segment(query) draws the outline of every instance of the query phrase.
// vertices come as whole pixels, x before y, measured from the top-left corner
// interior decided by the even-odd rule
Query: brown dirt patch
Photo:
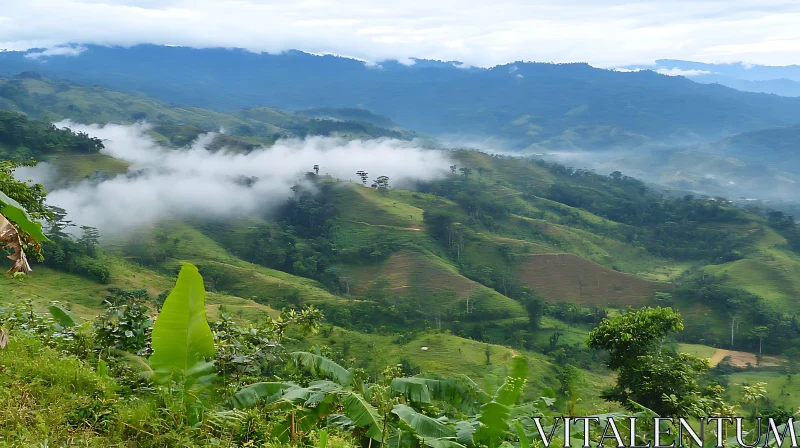
[[[521,266],[519,270],[520,278],[523,282],[548,301],[562,301],[588,305],[613,306],[644,305],[659,291],[671,289],[672,284],[649,281],[636,276],[615,271],[598,264],[570,254],[547,254],[545,255],[531,255]]]
[[[396,294],[401,294],[411,288],[415,288],[415,293],[425,297],[438,293],[449,291],[459,298],[465,297],[476,290],[479,285],[442,265],[435,260],[430,259],[424,254],[405,250],[393,255],[387,260],[378,266],[360,267],[345,270],[353,273],[355,281],[351,288],[351,293],[357,295],[363,295],[372,287],[377,279],[381,277],[385,278],[389,284],[387,291]]]
[[[718,364],[727,357],[729,357],[729,361],[732,366],[742,368],[750,366],[756,366],[757,362],[756,355],[752,353],[746,352],[718,349],[709,360],[712,367]],[[782,365],[782,361],[780,358],[772,356],[763,356],[759,367],[772,367]]]

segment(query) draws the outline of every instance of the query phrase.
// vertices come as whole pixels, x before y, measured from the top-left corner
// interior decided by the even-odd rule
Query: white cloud
[[[679,68],[666,68],[662,67],[655,70],[658,73],[669,76],[680,76],[689,77],[703,75],[713,74],[713,72],[704,70],[696,70],[692,69],[688,70],[684,70]]]
[[[800,3],[786,0],[676,0],[672,1],[642,0],[499,0],[488,3],[482,0],[409,0],[402,2],[359,0],[322,1],[318,0],[275,1],[269,0],[5,0],[0,11],[0,49],[48,48],[66,43],[131,45],[139,43],[173,44],[200,47],[240,47],[255,51],[278,52],[289,49],[344,55],[376,62],[394,58],[408,63],[410,57],[460,61],[473,66],[489,66],[520,60],[552,61],[556,62],[585,61],[601,67],[649,64],[660,58],[700,60],[716,63],[746,61],[756,64],[784,65],[798,62],[800,39]]]
[[[320,165],[320,173],[346,180],[356,180],[355,171],[366,170],[372,180],[380,175],[388,176],[392,185],[400,185],[413,179],[433,179],[444,175],[451,163],[446,151],[423,150],[412,142],[387,139],[359,141],[346,141],[333,138],[313,137],[302,140],[278,141],[273,147],[258,149],[247,154],[231,154],[223,151],[211,152],[204,148],[214,135],[203,136],[189,147],[178,150],[162,148],[144,132],[148,127],[143,124],[130,126],[114,125],[79,125],[63,122],[58,124],[105,139],[105,153],[132,163],[129,173],[99,183],[87,181],[48,193],[48,203],[67,209],[71,219],[78,224],[98,227],[105,234],[124,231],[171,217],[233,217],[268,211],[287,200],[291,194],[290,187],[316,164]],[[51,167],[43,166],[43,172],[36,173],[33,168],[17,175],[35,177],[52,176]],[[257,178],[250,187],[242,183],[241,176]]]
[[[78,45],[58,45],[41,51],[28,53],[25,56],[26,58],[35,59],[54,56],[76,56],[87,50],[85,47]]]

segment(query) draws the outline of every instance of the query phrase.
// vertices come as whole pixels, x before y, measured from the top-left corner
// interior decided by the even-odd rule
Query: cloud
[[[290,188],[317,163],[321,173],[345,180],[356,180],[355,171],[366,170],[372,180],[380,175],[389,176],[391,185],[401,185],[407,181],[433,179],[445,174],[451,164],[446,152],[422,149],[412,142],[388,139],[357,141],[346,141],[334,138],[312,137],[302,140],[283,140],[271,147],[258,149],[247,154],[234,154],[224,151],[210,152],[204,148],[213,138],[213,134],[204,135],[188,147],[177,150],[160,147],[146,132],[148,125],[78,125],[63,121],[57,126],[66,126],[106,140],[104,153],[131,162],[129,172],[104,181],[86,181],[48,193],[48,203],[67,209],[70,218],[78,224],[97,227],[105,234],[122,232],[167,218],[229,218],[267,212],[285,202],[292,194]],[[245,177],[256,180],[251,186],[242,181]]]
[[[166,44],[199,47],[237,47],[255,51],[279,52],[290,49],[347,56],[375,62],[393,58],[408,63],[412,57],[462,62],[483,67],[523,60],[563,62],[586,61],[601,68],[651,63],[660,58],[699,60],[707,62],[736,62],[744,60],[756,64],[783,65],[797,62],[797,45],[800,40],[800,3],[783,0],[677,0],[669,2],[650,0],[498,0],[490,3],[480,0],[408,0],[404,2],[377,2],[370,0],[343,0],[329,3],[316,0],[278,1],[270,0],[6,0],[0,13],[0,49],[50,48],[68,43],[132,45],[140,43]]]
[[[85,47],[78,45],[58,45],[60,46],[55,46],[42,51],[26,53],[25,58],[38,59],[45,57],[58,56],[76,56],[87,50]]]
[[[661,67],[655,70],[658,73],[669,76],[680,76],[689,77],[696,76],[713,74],[713,72],[704,70],[696,70],[692,69],[688,70],[684,70],[679,68],[667,68]]]

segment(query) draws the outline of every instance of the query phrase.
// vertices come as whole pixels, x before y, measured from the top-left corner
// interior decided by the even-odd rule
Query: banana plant
[[[153,353],[149,359],[155,375],[155,380],[163,382],[170,379],[193,380],[208,376],[213,369],[212,360],[214,356],[214,339],[206,318],[205,307],[205,291],[202,277],[194,265],[185,263],[182,267],[175,285],[165,302],[153,327],[152,336],[152,345]]]
[[[37,253],[41,254],[41,243],[48,240],[42,231],[41,224],[33,220],[18,202],[0,191],[0,243],[3,243],[5,248],[11,249],[12,254],[7,257],[13,261],[8,274],[26,274],[32,271],[23,248],[30,244]]]
[[[393,435],[392,441],[399,446],[415,446],[404,443],[400,434],[404,429],[412,434],[416,440],[426,446],[447,448],[487,446],[491,448],[499,446],[509,440],[516,440],[527,443],[527,434],[518,423],[519,418],[537,411],[531,405],[515,406],[527,380],[527,363],[524,357],[516,356],[512,358],[510,372],[504,383],[494,395],[489,395],[467,377],[447,378],[399,378],[392,381],[392,391],[405,397],[413,404],[429,404],[433,402],[446,402],[453,399],[451,403],[469,411],[467,419],[452,422],[445,418],[433,419],[406,405],[398,405],[392,410],[402,423],[397,434]]]
[[[328,425],[338,426],[346,429],[351,428],[368,438],[378,442],[384,442],[386,432],[383,418],[375,407],[364,396],[365,386],[354,381],[352,372],[331,360],[316,353],[294,351],[291,355],[297,367],[314,375],[329,378],[312,382],[304,387],[293,383],[283,382],[279,383],[271,382],[256,383],[240,390],[227,402],[227,406],[237,409],[255,406],[259,402],[271,411],[283,411],[287,420],[282,424],[277,425],[272,435],[284,443],[301,433],[315,428],[324,422]]]

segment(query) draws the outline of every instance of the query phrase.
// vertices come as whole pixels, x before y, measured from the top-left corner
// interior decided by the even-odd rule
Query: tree
[[[526,310],[528,314],[529,322],[529,326],[531,330],[538,330],[541,325],[541,319],[544,313],[544,304],[540,298],[536,297],[529,297],[524,303]]]
[[[78,242],[79,244],[83,245],[86,251],[89,256],[95,256],[96,250],[99,245],[99,233],[97,229],[93,227],[87,226],[81,226],[83,233]]]
[[[389,178],[386,176],[379,176],[376,180],[372,186],[378,191],[383,194],[387,194],[390,189],[389,182]]]
[[[318,164],[315,164],[313,167],[313,169],[317,175],[319,174],[319,170],[320,168]]]
[[[452,165],[449,167],[452,174],[456,174],[457,169],[457,165]]]
[[[363,185],[366,186],[368,178],[368,173],[362,170],[360,170],[355,173],[360,177]]]
[[[763,340],[769,336],[770,331],[769,327],[763,326],[758,326],[752,329],[751,335],[754,339],[758,339],[759,343],[759,355],[763,354],[762,353],[762,344]]]
[[[466,180],[471,173],[472,175],[472,169],[465,167],[463,167],[459,169],[463,175]]]
[[[750,403],[754,404],[755,408],[755,415],[758,416],[759,412],[759,406],[760,400],[766,396],[766,391],[765,387],[767,384],[763,382],[758,382],[753,385],[743,385],[742,390],[743,401],[746,403]]]
[[[555,349],[560,338],[564,333],[564,328],[562,327],[557,327],[550,336],[549,339],[549,350],[551,351],[555,350]]]
[[[604,391],[602,395],[606,400],[618,402],[631,410],[637,409],[635,403],[642,405],[663,416],[700,415],[705,410],[698,383],[700,376],[709,369],[708,361],[688,354],[672,352],[662,347],[663,341],[669,333],[684,330],[681,316],[670,308],[655,308],[645,307],[640,310],[605,319],[589,334],[588,344],[590,348],[609,350],[608,367],[618,372],[616,385]]]

